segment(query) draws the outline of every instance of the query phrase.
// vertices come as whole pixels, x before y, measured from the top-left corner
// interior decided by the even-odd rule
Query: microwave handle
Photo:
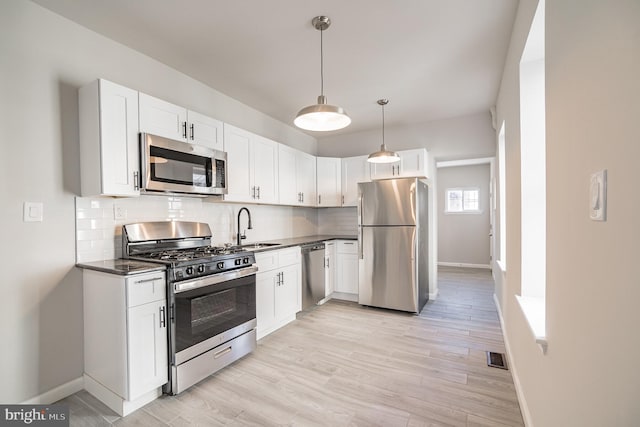
[[[134,191],[138,191],[140,190],[139,173],[138,171],[134,171],[133,176]]]

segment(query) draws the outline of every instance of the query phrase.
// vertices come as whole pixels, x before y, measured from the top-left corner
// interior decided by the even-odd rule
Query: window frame
[[[483,214],[483,211],[480,206],[481,196],[480,187],[451,187],[445,189],[445,199],[444,204],[445,208],[444,212],[445,214],[462,215],[472,215]],[[477,209],[464,209],[464,204],[465,198],[464,196],[465,192],[470,192],[474,190],[477,194]],[[450,198],[449,196],[450,192],[458,192],[458,191],[462,192],[461,206],[461,210],[450,210],[450,203],[449,205]]]

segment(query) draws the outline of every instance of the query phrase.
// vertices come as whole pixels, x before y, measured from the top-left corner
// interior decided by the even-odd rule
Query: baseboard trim
[[[514,383],[524,422],[526,427],[532,427],[533,425],[529,409],[521,385],[517,371],[516,366],[513,361],[511,354],[511,350],[508,338],[506,332],[505,324],[500,305],[496,294],[494,292],[493,296],[494,302],[499,318],[504,342],[505,346],[509,369],[511,370]]]
[[[52,389],[46,392],[29,399],[22,402],[22,404],[30,405],[45,404],[43,405],[51,404],[67,397],[83,389],[84,387],[84,382],[82,376]]]
[[[464,263],[442,262],[438,262],[438,266],[456,267],[469,268],[491,269],[491,266],[488,264],[478,264]]]

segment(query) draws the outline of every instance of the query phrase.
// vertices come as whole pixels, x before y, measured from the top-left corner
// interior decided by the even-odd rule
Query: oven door
[[[178,365],[255,328],[256,324],[256,265],[246,268],[188,281],[173,283],[172,296],[173,319],[171,331],[172,363]]]
[[[226,176],[226,153],[198,145],[181,142],[154,135],[142,133],[140,142],[141,150],[141,187],[144,191],[178,193],[184,193],[202,195],[221,195],[227,193]]]

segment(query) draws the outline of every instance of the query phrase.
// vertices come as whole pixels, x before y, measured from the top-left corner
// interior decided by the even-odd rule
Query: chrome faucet
[[[246,231],[245,229],[245,234],[241,234],[240,229],[240,222],[241,212],[246,211],[248,218],[248,229],[252,229],[251,215],[249,210],[245,207],[243,207],[239,210],[237,220],[237,245],[240,245],[242,239],[246,239]]]

